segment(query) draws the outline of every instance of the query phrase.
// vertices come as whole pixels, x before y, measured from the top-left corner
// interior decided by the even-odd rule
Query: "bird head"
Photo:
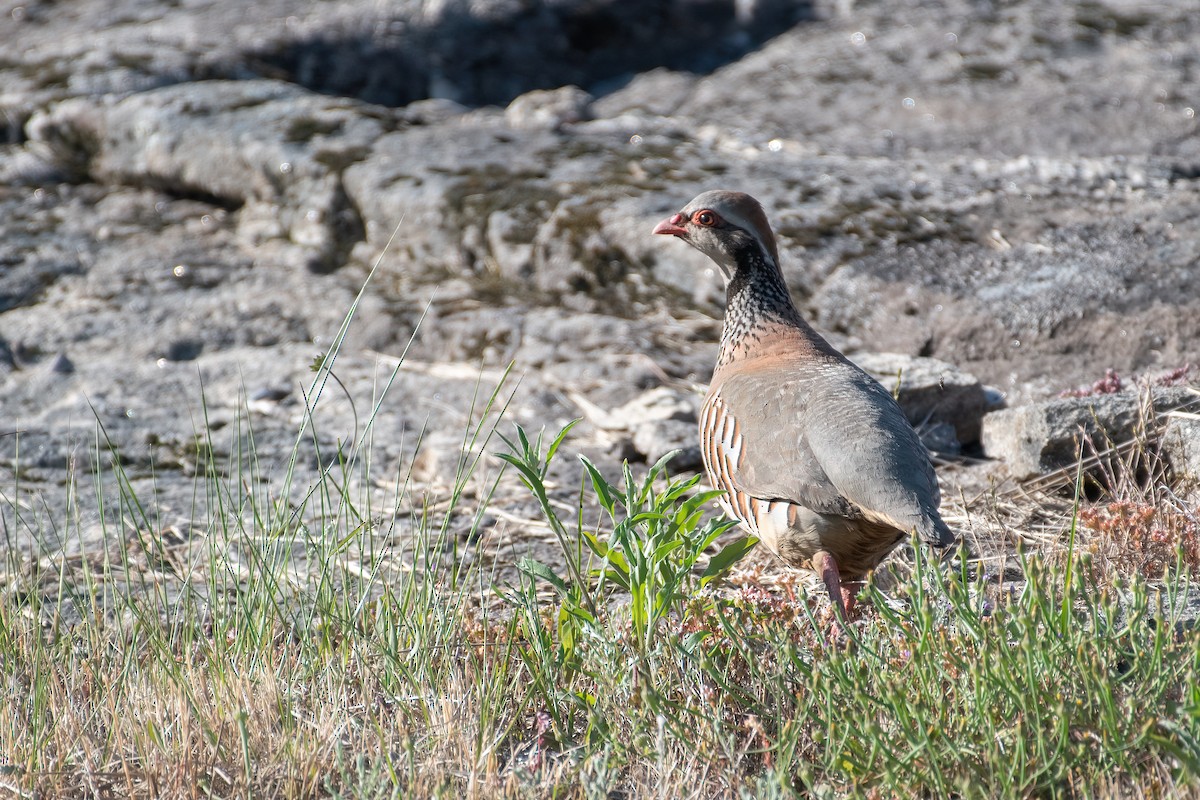
[[[732,278],[739,265],[749,258],[763,258],[778,266],[778,253],[775,239],[761,205],[751,196],[741,192],[715,190],[699,194],[679,212],[657,224],[652,233],[677,236],[707,255],[720,266],[727,280]]]

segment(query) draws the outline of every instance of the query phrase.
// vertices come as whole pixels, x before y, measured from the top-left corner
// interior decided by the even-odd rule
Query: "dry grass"
[[[1085,576],[1065,577],[1059,567],[1026,561],[1042,591],[1004,577],[997,558],[966,561],[953,573],[910,562],[852,631],[858,644],[849,649],[828,639],[824,605],[773,568],[774,586],[763,586],[747,568],[724,590],[680,589],[681,604],[641,646],[621,595],[605,595],[600,617],[585,622],[562,596],[530,580],[492,615],[490,577],[454,558],[439,518],[374,513],[371,526],[350,525],[353,514],[323,514],[319,536],[302,523],[293,530],[208,528],[201,551],[183,552],[178,537],[136,532],[112,539],[106,556],[10,558],[0,610],[0,663],[16,701],[0,708],[1,786],[23,797],[721,797],[946,796],[1177,796],[1195,786],[1197,645],[1194,633],[1156,625],[1145,587],[1126,577],[1127,598],[1118,602]],[[993,492],[960,509],[981,546],[1020,506]],[[307,549],[307,563],[325,565],[324,577],[299,581],[266,555],[282,544]],[[1059,501],[1040,513],[1057,519],[1060,537],[1070,528],[1070,503]],[[1034,542],[1045,522],[1003,536]],[[368,543],[371,537],[407,543],[399,554]]]
[[[303,488],[300,508],[275,499],[297,495],[246,471],[254,458],[215,463],[214,452],[245,453],[254,441],[245,421],[230,427],[230,448],[198,447],[197,494],[211,499],[209,517],[185,534],[153,525],[154,509],[133,494],[118,464],[108,468],[115,493],[57,525],[69,545],[81,519],[100,514],[105,548],[75,556],[61,546],[7,553],[0,582],[0,670],[12,701],[0,706],[0,791],[19,797],[415,797],[694,798],[899,797],[1176,797],[1195,792],[1200,767],[1200,635],[1182,619],[1196,557],[1196,519],[1161,471],[1145,469],[1147,451],[1099,479],[1105,493],[1095,501],[991,486],[973,495],[947,493],[946,514],[972,551],[945,567],[902,556],[869,591],[867,611],[844,642],[829,636],[827,606],[785,570],[741,565],[719,587],[708,583],[710,516],[686,483],[630,472],[614,483],[593,469],[577,495],[546,489],[540,445],[513,456],[541,504],[540,531],[562,552],[499,581],[492,562],[465,546],[502,483],[494,433],[504,406],[500,385],[473,410],[456,481],[437,496],[415,496],[408,476],[372,476],[368,454],[357,452]],[[372,489],[381,484],[395,489],[382,508]],[[523,525],[508,507],[496,511],[510,528]],[[10,528],[30,519],[0,508]]]

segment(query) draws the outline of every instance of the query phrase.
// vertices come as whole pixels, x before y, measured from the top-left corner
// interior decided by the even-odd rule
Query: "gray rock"
[[[83,268],[77,254],[67,251],[70,240],[66,237],[55,242],[35,244],[30,236],[18,235],[5,240],[5,247],[8,252],[4,267],[0,272],[0,313],[19,307],[34,305],[48,286],[65,277],[83,273]],[[21,259],[17,254],[24,250],[30,255]]]
[[[1176,475],[1190,483],[1193,488],[1200,487],[1200,418],[1193,413],[1167,414],[1162,431],[1161,452]]]
[[[345,254],[362,235],[362,220],[347,199],[341,180],[342,169],[367,155],[370,143],[382,134],[381,113],[360,104],[314,95],[291,85],[267,81],[229,82],[212,81],[177,85],[99,104],[91,100],[70,100],[34,115],[27,127],[32,145],[52,154],[64,170],[75,170],[98,182],[162,189],[210,198],[218,203],[240,207],[238,230],[247,243],[279,257],[295,251],[301,265],[320,273],[341,267]],[[214,135],[214,120],[219,120],[220,135]]]
[[[693,470],[702,467],[700,451],[697,415],[702,400],[698,394],[661,386],[637,395],[622,405],[608,411],[598,406],[590,399],[575,392],[571,393],[572,400],[597,429],[618,434],[616,452],[633,451],[629,455],[652,463],[671,451],[681,451],[671,462],[673,470]]]
[[[639,395],[625,404],[613,410],[609,415],[614,424],[629,429],[634,429],[648,422],[673,421],[682,421],[694,426],[698,424],[698,414],[702,399],[698,394],[681,391],[667,387],[657,387]]]
[[[1154,416],[1187,403],[1193,396],[1187,388],[1156,388],[1150,393],[1148,406],[1143,406],[1144,396],[1133,390],[1092,396],[1061,398],[994,412],[983,418],[982,443],[988,456],[1004,460],[1011,475],[1018,479],[1025,479],[1072,464],[1078,458],[1083,437],[1089,437],[1096,450],[1104,450],[1110,443],[1118,444],[1130,438],[1139,424],[1147,421],[1154,425]]]
[[[992,386],[984,386],[985,413],[989,413],[1007,407],[1007,398],[1004,392],[997,388]]]
[[[566,125],[578,123],[590,118],[590,105],[593,99],[590,94],[576,86],[565,86],[558,89],[533,91],[522,95],[513,100],[505,110],[505,118],[509,125],[516,129],[542,129],[557,130]]]
[[[69,375],[75,371],[75,365],[65,353],[59,352],[50,359],[46,367],[47,371],[54,374],[63,375]]]
[[[699,469],[703,466],[697,424],[676,419],[663,419],[639,424],[634,430],[632,440],[635,450],[644,456],[647,462],[653,463],[671,451],[680,451],[670,462],[669,469],[673,472]]]
[[[938,359],[891,353],[858,353],[850,357],[853,361],[883,384],[897,399],[910,421],[918,427],[932,427],[941,422],[951,426],[958,443],[971,444],[979,440],[981,422],[987,402],[985,391],[979,380],[972,375]],[[952,452],[956,449],[943,435],[930,440],[941,443],[941,452]]]

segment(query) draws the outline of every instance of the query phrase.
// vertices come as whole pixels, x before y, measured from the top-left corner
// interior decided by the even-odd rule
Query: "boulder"
[[[1066,397],[994,412],[983,418],[982,443],[987,456],[1004,460],[1012,477],[1021,480],[1067,466],[1077,460],[1084,437],[1089,437],[1097,450],[1104,450],[1110,443],[1120,443],[1132,437],[1139,424],[1154,416],[1188,403],[1195,395],[1185,387],[1154,388],[1148,395],[1133,390],[1079,397]]]
[[[1188,412],[1167,413],[1162,431],[1161,452],[1177,477],[1189,482],[1194,486],[1200,486],[1200,415]]]
[[[698,394],[661,386],[642,393],[612,411],[605,411],[580,394],[573,392],[567,394],[597,428],[626,435],[622,440],[623,448],[652,463],[673,450],[680,451],[671,463],[672,471],[696,470],[702,467],[698,427],[698,415],[701,399]]]
[[[657,387],[641,394],[610,413],[613,421],[625,427],[635,428],[647,422],[670,421],[682,421],[696,426],[701,399],[699,395],[667,387]]]
[[[32,143],[55,158],[64,172],[74,172],[96,182],[159,189],[206,200],[238,210],[238,232],[247,245],[293,260],[315,272],[330,272],[343,264],[348,249],[363,236],[362,221],[340,182],[343,168],[363,158],[386,128],[380,113],[365,104],[316,95],[289,84],[265,80],[228,82],[214,81],[179,84],[98,103],[93,98],[68,100],[33,116],[27,127]]]
[[[589,93],[575,86],[566,86],[553,90],[536,90],[517,97],[506,107],[505,120],[515,129],[542,129],[557,130],[565,126],[589,119],[591,115],[590,108],[593,98]]]
[[[646,458],[647,463],[654,463],[668,452],[679,451],[669,465],[670,471],[674,472],[700,469],[703,465],[699,440],[698,424],[694,421],[689,422],[677,419],[664,419],[641,423],[634,429],[632,443],[635,450]]]

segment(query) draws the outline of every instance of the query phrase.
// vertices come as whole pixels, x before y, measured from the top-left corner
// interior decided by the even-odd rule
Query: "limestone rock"
[[[667,387],[658,387],[643,393],[611,412],[610,416],[614,421],[628,428],[635,428],[643,423],[668,420],[697,424],[699,408],[702,400],[697,394],[684,392]]]
[[[361,104],[317,96],[292,85],[270,81],[206,82],[178,84],[96,104],[92,99],[69,100],[34,115],[27,127],[33,143],[54,154],[64,169],[79,171],[96,182],[155,188],[202,196],[240,208],[239,231],[252,246],[278,246],[298,252],[302,264],[316,272],[329,272],[341,265],[346,251],[362,236],[362,222],[341,185],[341,170],[365,156],[369,145],[384,132],[378,113]]]
[[[670,462],[669,468],[671,472],[702,469],[702,461],[697,424],[676,419],[665,419],[642,423],[634,429],[632,440],[635,450],[644,456],[648,463],[653,463],[670,451],[680,451]]]
[[[566,86],[553,90],[539,90],[524,94],[513,100],[506,109],[505,118],[512,127],[518,129],[541,129],[558,130],[565,125],[577,123],[590,118],[590,105],[593,99],[590,94],[576,86]]]
[[[1189,482],[1193,488],[1200,488],[1200,418],[1193,413],[1167,414],[1162,433],[1162,453],[1177,476]]]
[[[988,456],[1005,460],[1011,476],[1018,479],[1025,479],[1072,464],[1079,455],[1081,436],[1090,437],[1096,448],[1102,450],[1110,443],[1121,443],[1131,437],[1140,421],[1184,404],[1193,396],[1187,388],[1157,388],[1151,391],[1149,405],[1143,405],[1144,396],[1135,391],[1126,391],[1082,397],[1067,397],[998,411],[983,417],[982,444]]]

